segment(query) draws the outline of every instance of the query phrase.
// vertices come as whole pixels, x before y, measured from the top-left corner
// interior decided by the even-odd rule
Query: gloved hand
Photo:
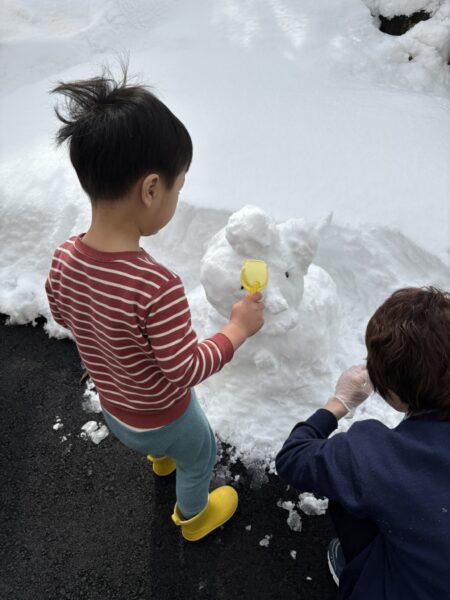
[[[341,374],[336,385],[334,397],[342,403],[347,410],[353,412],[373,391],[373,387],[370,381],[368,373],[365,365],[356,365],[349,368]]]

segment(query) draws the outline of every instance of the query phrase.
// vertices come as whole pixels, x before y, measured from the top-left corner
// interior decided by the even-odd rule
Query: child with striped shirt
[[[233,306],[229,322],[221,331],[200,343],[192,327],[190,311],[181,279],[177,274],[155,260],[139,246],[140,237],[155,234],[169,222],[175,213],[179,193],[192,159],[192,141],[186,128],[165,105],[143,86],[128,85],[125,69],[123,79],[117,82],[106,72],[93,79],[60,84],[53,91],[66,97],[65,114],[58,107],[55,112],[63,124],[57,135],[58,144],[68,141],[71,161],[81,185],[91,200],[92,220],[88,233],[73,236],[55,250],[46,286],[50,309],[55,321],[72,332],[82,359],[98,391],[105,420],[110,429],[126,446],[150,456],[155,474],[165,476],[176,469],[176,503],[172,518],[186,540],[197,541],[227,521],[236,511],[238,500],[236,491],[231,486],[223,486],[209,493],[209,486],[216,455],[215,437],[195,395],[195,386],[222,369],[242,343],[262,327],[263,307],[260,294],[248,295]]]

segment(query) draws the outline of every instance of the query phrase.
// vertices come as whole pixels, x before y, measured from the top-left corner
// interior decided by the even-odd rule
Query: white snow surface
[[[267,326],[237,353],[230,366],[198,387],[199,397],[215,430],[248,460],[271,460],[294,424],[325,402],[341,369],[364,360],[363,330],[373,310],[398,286],[435,284],[450,288],[449,246],[450,150],[450,0],[304,0],[193,0],[187,4],[177,0],[81,0],[77,3],[52,0],[4,0],[0,10],[0,74],[3,82],[0,97],[0,311],[9,315],[12,322],[25,323],[50,314],[43,287],[53,249],[72,234],[87,230],[91,210],[72,170],[66,149],[56,149],[52,142],[57,126],[48,92],[57,82],[97,74],[101,64],[129,51],[131,67],[186,124],[194,140],[194,159],[174,221],[156,237],[142,240],[143,247],[182,276],[187,290],[198,334],[210,335],[222,324],[233,299],[240,295],[238,276],[242,257],[264,258],[269,262],[270,284],[266,292]],[[378,15],[392,16],[424,9],[433,16],[396,38],[378,30]],[[372,397],[340,428],[347,429],[355,419],[374,417],[393,427],[400,419],[380,398]],[[46,327],[50,336],[63,337],[68,334],[50,319]],[[88,387],[86,397],[90,410],[96,405],[95,391]]]
[[[433,15],[445,2],[442,0],[363,0],[366,5],[371,11],[374,14],[380,14],[385,17],[390,18],[403,15],[408,16],[416,12],[423,11]]]

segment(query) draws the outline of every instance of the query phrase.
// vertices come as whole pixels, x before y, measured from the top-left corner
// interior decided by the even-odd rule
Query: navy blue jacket
[[[355,517],[372,519],[380,531],[371,543],[347,565],[340,579],[340,597],[356,600],[450,600],[450,421],[438,421],[433,413],[407,418],[392,430],[375,420],[360,421],[352,425],[347,433],[339,433],[327,439],[337,427],[337,420],[331,412],[322,409],[294,428],[276,459],[277,471],[282,478],[298,490],[316,493],[336,501]]]

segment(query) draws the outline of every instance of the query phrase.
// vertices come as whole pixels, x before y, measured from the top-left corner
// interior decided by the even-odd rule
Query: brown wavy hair
[[[423,288],[404,288],[393,293],[376,311],[368,322],[365,339],[368,352],[367,361],[367,369],[375,390],[386,400],[389,389],[394,392],[409,406],[410,412],[437,411],[441,419],[450,421],[450,293],[433,287]]]

